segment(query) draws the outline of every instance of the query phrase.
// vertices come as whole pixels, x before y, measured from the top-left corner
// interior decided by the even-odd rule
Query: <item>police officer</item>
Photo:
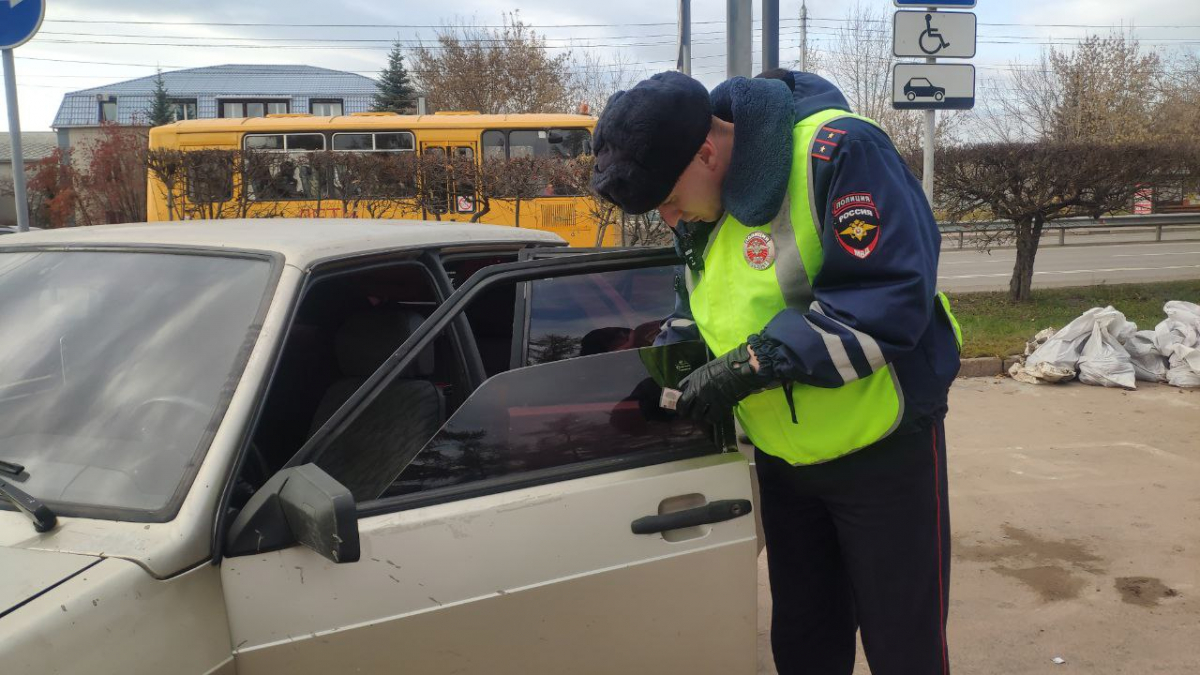
[[[702,338],[717,358],[682,381],[678,412],[710,421],[733,412],[755,448],[773,601],[772,648],[780,674],[850,675],[854,667],[857,629],[874,675],[943,675],[949,671],[945,631],[950,563],[944,425],[948,389],[959,367],[960,332],[944,296],[935,291],[940,235],[921,187],[877,123],[852,113],[841,92],[814,74],[778,70],[752,78],[732,78],[709,93],[699,82],[677,72],[661,73],[611,97],[594,131],[594,191],[634,215],[656,209],[672,227],[684,261],[677,311],[665,324],[660,342]]]

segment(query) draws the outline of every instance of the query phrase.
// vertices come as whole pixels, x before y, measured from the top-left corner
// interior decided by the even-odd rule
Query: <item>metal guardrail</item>
[[[1184,226],[1200,226],[1200,213],[1188,213],[1186,214],[1168,214],[1109,216],[1096,219],[1088,217],[1076,217],[1053,220],[1044,226],[1043,237],[1057,229],[1059,245],[1066,245],[1066,231],[1071,230],[1089,230],[1143,228],[1155,228],[1155,241],[1161,242],[1164,228]],[[1014,226],[1011,221],[968,221],[957,223],[939,223],[939,229],[944,234],[958,234],[958,248],[963,248],[967,234],[990,234],[1012,230]]]

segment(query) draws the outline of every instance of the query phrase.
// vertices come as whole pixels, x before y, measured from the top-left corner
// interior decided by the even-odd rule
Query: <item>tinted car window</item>
[[[662,324],[673,311],[675,302],[674,271],[672,267],[657,267],[539,280],[532,283],[528,343],[525,362],[530,365],[607,352],[651,346]]]
[[[709,428],[660,408],[662,386],[675,387],[680,379],[708,358],[703,343],[694,342],[605,354],[513,370],[489,379],[472,395],[404,469],[382,496],[393,496],[521,475],[530,475],[573,466],[623,458],[651,463],[716,452],[719,447],[710,440]]]

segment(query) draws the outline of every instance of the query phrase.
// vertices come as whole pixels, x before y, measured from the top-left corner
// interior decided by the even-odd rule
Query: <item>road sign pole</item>
[[[937,111],[933,109],[925,110],[924,131],[924,151],[922,180],[924,189],[927,198],[932,208],[933,200],[935,162],[934,155],[934,141]],[[926,58],[927,63],[936,63],[936,58]]]
[[[15,75],[15,63],[12,49],[3,49],[2,53],[8,117],[12,149],[15,208],[19,232],[27,232],[29,228],[29,221],[27,191]]]

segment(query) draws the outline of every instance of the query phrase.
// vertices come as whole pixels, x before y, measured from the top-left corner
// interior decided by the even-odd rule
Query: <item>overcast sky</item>
[[[461,17],[482,24],[499,24],[503,7],[519,10],[521,17],[557,45],[573,44],[577,52],[588,50],[608,59],[617,51],[647,74],[674,67],[675,0],[508,0],[455,0],[448,2],[353,0],[209,0],[203,4],[172,0],[48,0],[46,20],[38,37],[16,50],[21,119],[25,131],[48,130],[64,93],[153,74],[157,65],[165,70],[223,64],[305,64],[374,75],[384,63],[390,39],[430,38],[432,26]],[[1002,94],[1003,79],[1012,72],[1001,67],[1015,60],[1035,61],[1045,41],[1072,41],[1090,30],[1083,26],[1136,26],[1135,35],[1151,48],[1176,47],[1200,50],[1200,2],[1195,0],[979,0],[980,44],[976,59],[980,82],[979,99]],[[724,78],[724,1],[693,0],[693,72],[710,87]],[[810,37],[818,48],[828,45],[835,22],[855,0],[810,0]],[[800,0],[781,0],[781,63],[792,64],[798,59]],[[363,24],[369,27],[200,26],[201,22],[220,23]],[[892,11],[891,0],[861,0],[866,4]],[[0,129],[7,129],[7,115],[0,105]],[[135,22],[177,22],[184,25],[148,25]],[[379,42],[321,42],[331,40],[378,40]],[[755,19],[759,17],[759,0],[755,0]],[[756,41],[755,66],[760,58]],[[990,79],[998,88],[985,87]]]

